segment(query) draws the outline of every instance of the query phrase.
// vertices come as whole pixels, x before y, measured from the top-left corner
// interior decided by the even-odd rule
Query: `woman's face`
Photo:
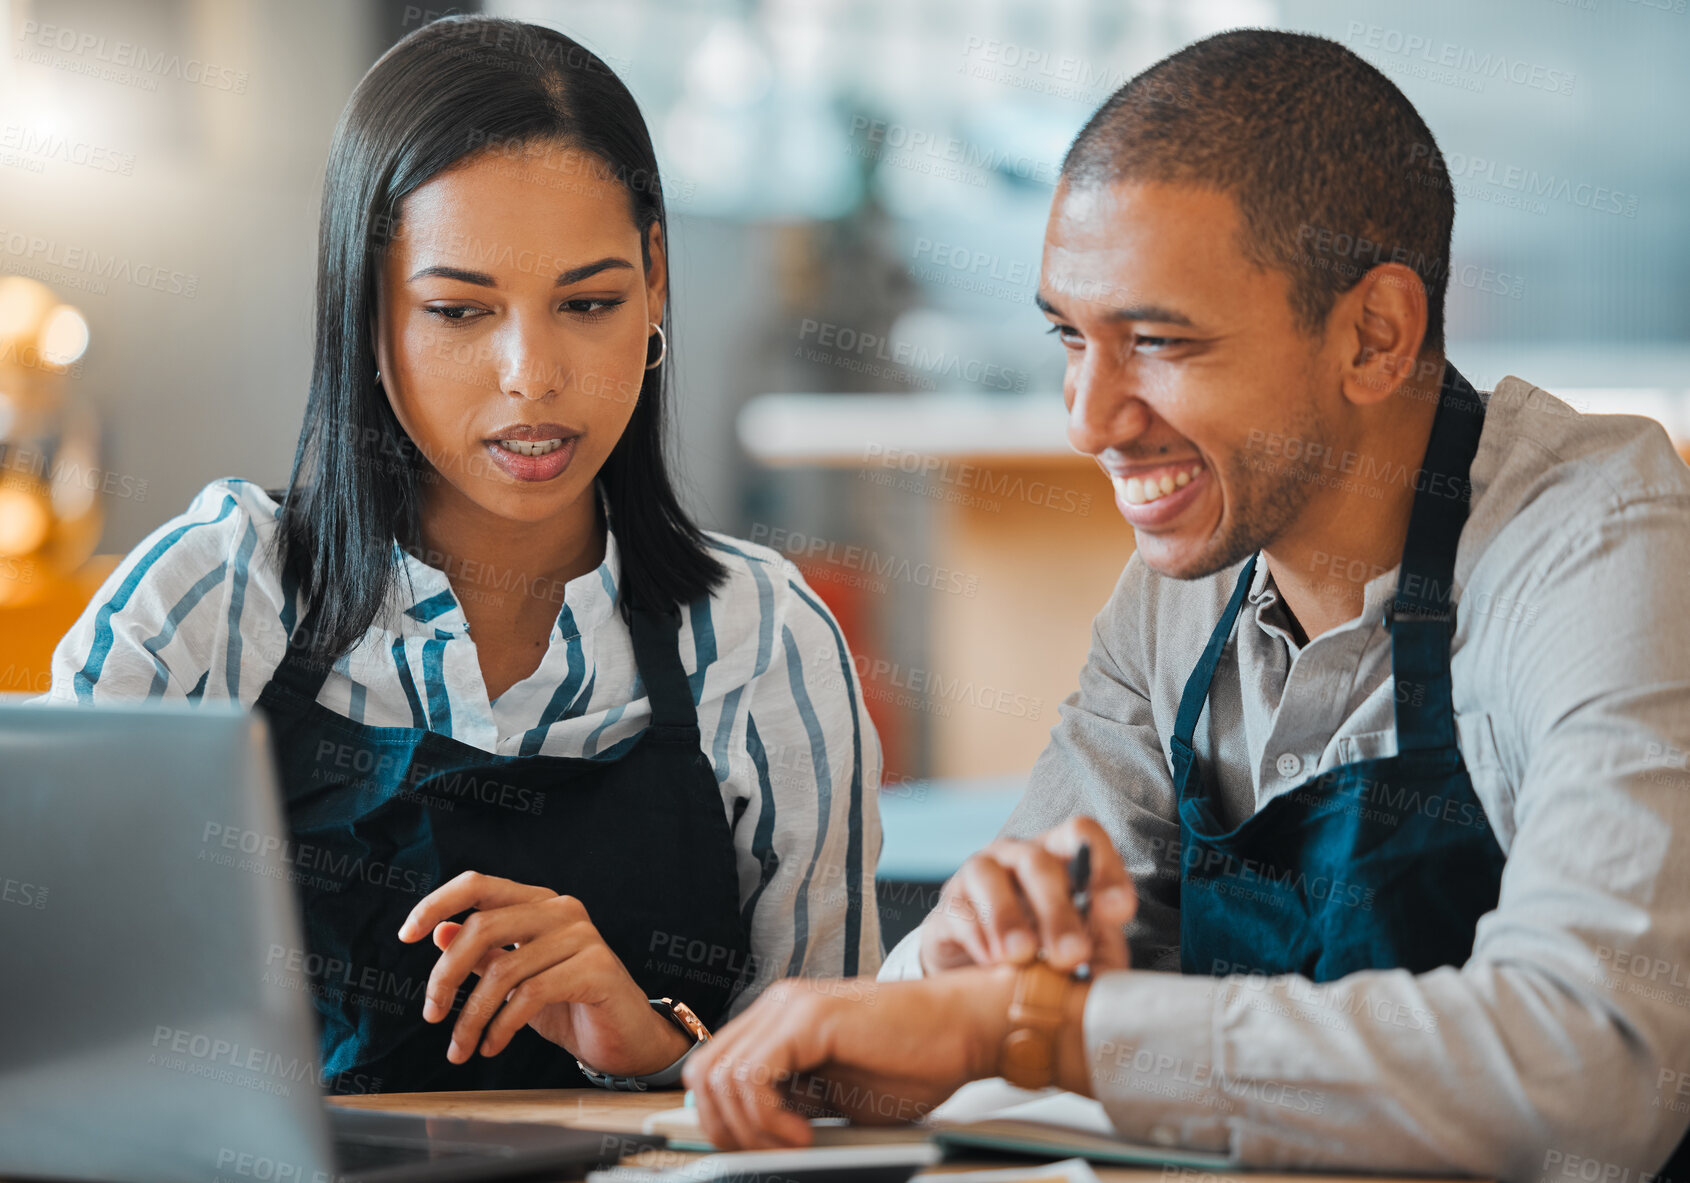
[[[460,497],[498,518],[538,523],[579,505],[630,419],[643,379],[652,324],[660,322],[667,284],[664,245],[655,226],[650,229],[650,268],[645,268],[629,195],[594,157],[555,147],[514,157],[474,156],[416,188],[404,201],[398,230],[380,267],[376,353],[382,384],[400,424],[441,478],[428,498]]]

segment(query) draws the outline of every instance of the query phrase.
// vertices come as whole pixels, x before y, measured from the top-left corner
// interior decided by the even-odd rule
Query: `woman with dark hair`
[[[243,480],[217,480],[124,560],[55,653],[51,698],[87,703],[137,699],[228,700],[261,709],[273,729],[290,834],[286,856],[303,901],[307,948],[277,952],[274,973],[310,991],[322,1023],[322,1077],[340,1091],[538,1087],[675,1085],[686,1053],[778,976],[872,974],[881,957],[874,898],[879,753],[840,628],[790,564],[772,551],[700,531],[679,505],[664,463],[663,428],[669,357],[666,216],[653,146],[632,96],[601,60],[559,32],[509,21],[459,16],[425,26],[394,46],[362,79],[334,133],[322,205],[315,362],[289,488],[275,495]]]

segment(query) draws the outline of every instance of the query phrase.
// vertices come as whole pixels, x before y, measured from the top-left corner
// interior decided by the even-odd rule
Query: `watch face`
[[[679,1002],[672,999],[665,998],[658,1000],[666,1009],[672,1020],[698,1042],[708,1041],[711,1037],[708,1029],[691,1009],[683,1002]]]

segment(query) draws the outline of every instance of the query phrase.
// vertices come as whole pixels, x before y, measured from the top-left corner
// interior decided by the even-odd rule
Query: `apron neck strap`
[[[690,683],[681,661],[678,643],[680,611],[657,612],[635,608],[632,613],[631,631],[636,661],[651,704],[651,726],[696,726],[696,708]]]
[[[309,702],[317,698],[333,662],[314,655],[311,648],[321,604],[320,598],[289,636],[282,660],[272,676],[272,681],[292,691]]]
[[[1454,627],[1453,575],[1459,538],[1468,516],[1471,492],[1470,470],[1482,429],[1485,408],[1472,386],[1447,362],[1424,462],[1416,475],[1416,489],[1395,596],[1386,608],[1386,623],[1391,633],[1398,751],[1452,747],[1456,744],[1449,659]]]
[[[1185,684],[1176,718],[1174,735],[1177,740],[1190,749],[1196,726],[1204,708],[1221,655],[1232,632],[1243,601],[1253,578],[1259,556],[1254,554],[1241,570],[1231,597],[1219,621],[1212,632],[1197,666]]]

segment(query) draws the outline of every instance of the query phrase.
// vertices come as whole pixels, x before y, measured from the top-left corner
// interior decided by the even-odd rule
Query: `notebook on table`
[[[1100,1102],[1056,1089],[1036,1091],[1018,1089],[997,1078],[967,1084],[921,1122],[899,1125],[856,1125],[837,1118],[815,1119],[811,1122],[815,1146],[836,1147],[883,1145],[931,1140],[947,1152],[989,1151],[1053,1159],[1078,1157],[1102,1164],[1133,1166],[1175,1165],[1210,1170],[1237,1165],[1226,1155],[1130,1141],[1119,1136]],[[674,1149],[708,1151],[716,1149],[699,1127],[697,1109],[690,1107],[660,1111],[645,1119],[643,1133],[664,1136]]]

